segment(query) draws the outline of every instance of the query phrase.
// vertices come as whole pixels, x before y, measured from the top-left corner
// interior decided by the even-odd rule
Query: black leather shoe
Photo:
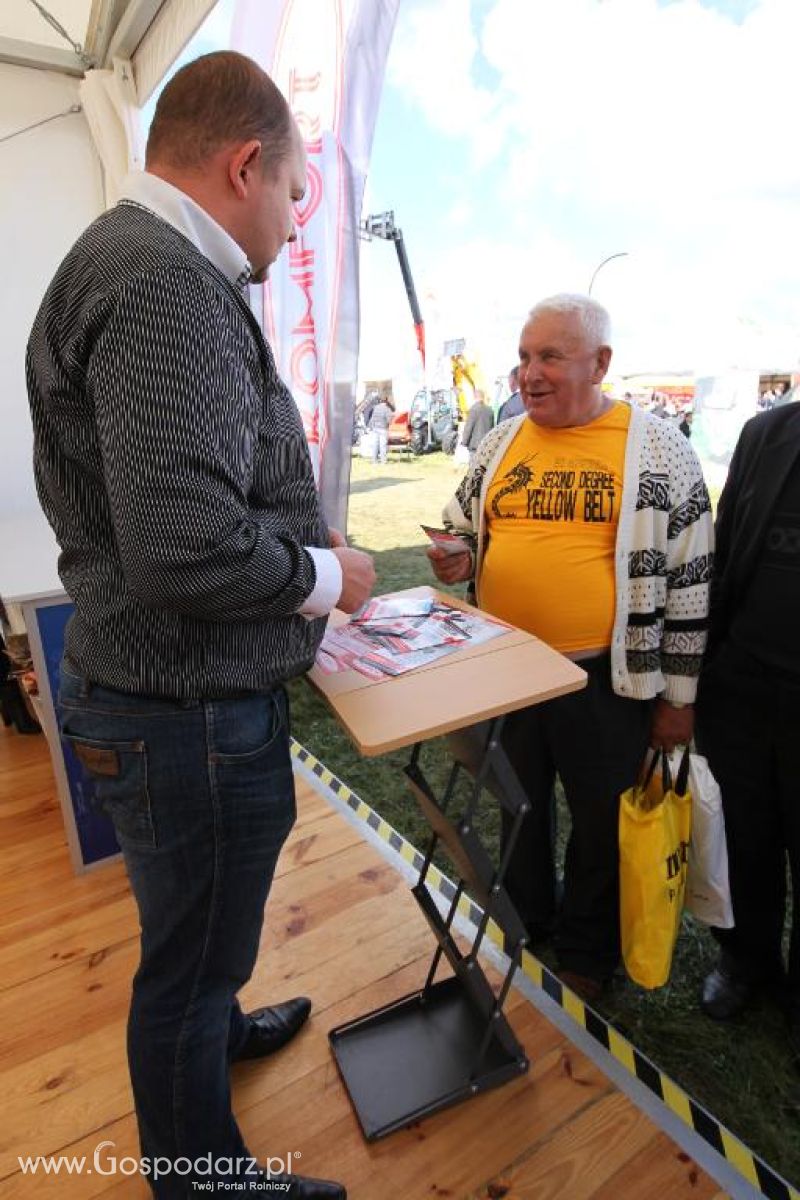
[[[255,1195],[276,1200],[346,1200],[347,1194],[345,1187],[337,1182],[323,1180],[292,1174],[270,1174],[260,1171],[258,1182],[253,1190]]]
[[[736,1017],[751,1004],[758,990],[755,983],[733,973],[721,963],[711,971],[704,980],[701,1001],[701,1009],[713,1019],[723,1021]]]
[[[251,1027],[242,1048],[231,1058],[234,1062],[265,1057],[274,1053],[288,1043],[297,1033],[306,1022],[311,1010],[311,1000],[306,997],[297,997],[275,1006],[266,1006],[246,1015]]]

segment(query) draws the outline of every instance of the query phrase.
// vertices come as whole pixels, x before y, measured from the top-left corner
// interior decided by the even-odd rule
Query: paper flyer
[[[372,679],[401,675],[469,645],[478,645],[507,631],[507,625],[491,617],[459,609],[428,597],[418,598],[388,595],[370,600],[344,624],[327,630],[317,655],[316,664],[327,675],[352,668]]]

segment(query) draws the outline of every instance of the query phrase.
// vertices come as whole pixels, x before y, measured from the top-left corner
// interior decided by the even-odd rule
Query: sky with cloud
[[[401,0],[375,138],[366,202],[368,212],[393,208],[403,230],[434,352],[447,337],[466,336],[491,376],[513,361],[523,315],[536,300],[555,291],[586,291],[596,266],[610,255],[623,253],[599,272],[592,292],[613,314],[616,371],[713,370],[733,366],[787,367],[797,362],[800,350],[800,157],[796,150],[798,84],[794,61],[800,41],[800,0]],[[390,245],[374,243],[363,246],[362,374],[402,371],[413,364],[414,351],[403,288]]]
[[[464,337],[490,380],[512,365],[523,316],[535,301],[556,291],[586,291],[598,264],[615,254],[596,276],[593,293],[612,312],[616,372],[686,370],[712,374],[732,366],[789,369],[800,360],[800,160],[797,125],[800,0],[401,0],[377,122],[364,213],[393,209],[403,231],[427,328],[429,359],[436,360],[445,339]],[[362,244],[362,327],[360,377],[406,376],[411,387],[419,362],[404,288],[391,243]],[[183,59],[227,43],[234,0],[222,0]]]

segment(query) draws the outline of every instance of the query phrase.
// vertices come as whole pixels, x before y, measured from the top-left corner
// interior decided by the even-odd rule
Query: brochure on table
[[[507,632],[510,626],[475,611],[457,608],[433,596],[412,597],[402,593],[373,599],[343,624],[329,626],[317,655],[316,665],[325,675],[353,669],[371,679],[397,676],[431,663],[453,652],[481,644]]]

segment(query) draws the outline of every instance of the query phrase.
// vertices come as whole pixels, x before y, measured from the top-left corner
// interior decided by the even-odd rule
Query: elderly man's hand
[[[452,553],[435,546],[427,547],[426,552],[437,580],[446,584],[453,584],[469,580],[473,573],[472,555],[467,549],[462,553]]]
[[[662,747],[669,753],[678,745],[688,745],[693,737],[694,725],[694,708],[691,704],[681,708],[674,708],[665,700],[657,699],[654,706],[650,736],[650,745],[655,748]]]
[[[329,527],[329,544],[332,549],[337,548],[346,547],[348,543],[343,533],[334,527]]]

